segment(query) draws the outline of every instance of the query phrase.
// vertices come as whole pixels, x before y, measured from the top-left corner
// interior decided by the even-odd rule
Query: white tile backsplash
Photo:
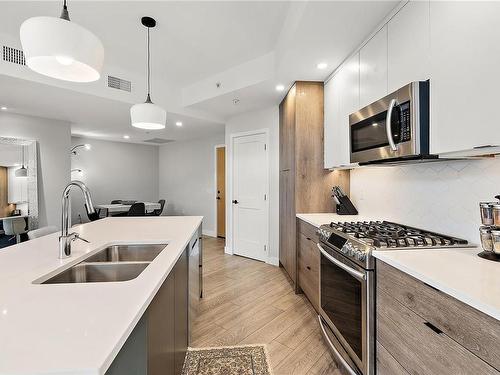
[[[495,201],[494,196],[500,194],[500,158],[483,160],[449,161],[386,167],[367,167],[351,170],[351,198],[361,215],[397,222],[464,238],[475,244],[479,243],[478,227],[480,226],[479,201]]]

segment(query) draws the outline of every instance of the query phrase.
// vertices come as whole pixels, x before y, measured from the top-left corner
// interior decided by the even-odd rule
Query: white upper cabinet
[[[387,23],[388,41],[388,93],[392,92],[400,88],[413,81],[426,80],[430,78],[429,65],[430,44],[429,41],[430,36],[429,1],[410,1]]]
[[[430,5],[431,73],[431,152],[440,154],[475,149],[491,145],[496,146],[500,145],[500,123],[496,115],[500,99],[500,21],[500,2],[448,2],[432,1]]]
[[[388,44],[387,35],[387,24],[368,41],[366,45],[361,48],[360,53],[360,106],[363,107],[383,97],[388,93],[387,88],[388,68],[387,64],[388,60],[387,51]]]
[[[359,54],[356,54],[349,58],[331,79],[325,84],[324,93],[324,101],[325,105],[324,110],[324,165],[327,169],[339,167],[344,167],[350,164],[349,129],[349,114],[359,109]]]

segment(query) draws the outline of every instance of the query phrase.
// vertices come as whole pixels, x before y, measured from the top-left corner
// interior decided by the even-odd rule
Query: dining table
[[[108,216],[114,213],[121,213],[128,212],[132,205],[130,204],[99,204],[94,206],[96,209],[105,210],[107,216]],[[156,210],[161,209],[161,204],[156,202],[135,202],[138,203],[144,203],[146,212],[148,213]]]

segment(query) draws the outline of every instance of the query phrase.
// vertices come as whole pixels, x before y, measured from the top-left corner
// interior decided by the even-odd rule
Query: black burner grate
[[[466,245],[467,241],[465,240],[432,232],[390,222],[386,221],[372,221],[368,222],[347,222],[331,223],[330,227],[360,239],[370,245],[381,248],[387,247],[394,248],[417,247],[444,247],[458,245]]]

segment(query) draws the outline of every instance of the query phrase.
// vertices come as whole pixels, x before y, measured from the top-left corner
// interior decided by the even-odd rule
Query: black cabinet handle
[[[425,322],[424,324],[436,333],[439,334],[443,333],[443,331],[442,331],[437,327],[431,323],[429,322]]]
[[[240,203],[236,200],[233,200],[232,202],[233,204],[237,204]]]
[[[222,199],[218,196],[215,198],[218,200]]]
[[[307,269],[310,270],[311,270],[311,267],[310,266],[306,266]]]
[[[312,239],[308,237],[305,238],[308,238],[306,239],[310,241]]]

